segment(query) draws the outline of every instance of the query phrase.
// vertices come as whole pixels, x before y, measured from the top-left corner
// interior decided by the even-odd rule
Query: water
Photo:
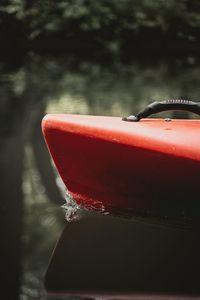
[[[78,220],[82,217],[82,210],[80,206],[78,205],[77,204],[68,192],[67,191],[65,198],[66,202],[63,206],[62,204],[62,208],[64,208],[65,212],[65,218],[67,222],[72,222]]]
[[[61,205],[65,203],[65,189],[49,158],[41,133],[40,122],[45,113],[68,113],[102,115],[127,116],[136,112],[152,101],[173,98],[179,98],[196,100],[200,99],[200,63],[198,58],[193,57],[162,59],[142,58],[123,63],[118,59],[106,62],[93,60],[81,61],[69,56],[52,57],[42,56],[31,53],[22,61],[16,60],[12,61],[6,60],[0,62],[1,75],[0,96],[0,159],[2,211],[1,220],[1,228],[5,228],[2,243],[5,247],[4,252],[7,253],[5,279],[13,286],[12,291],[15,296],[20,285],[20,299],[48,299],[43,287],[43,278],[50,255],[66,221]],[[73,203],[66,217],[68,221],[81,216],[79,207]],[[15,257],[12,251],[7,249],[15,249]],[[7,283],[7,293],[11,290]]]

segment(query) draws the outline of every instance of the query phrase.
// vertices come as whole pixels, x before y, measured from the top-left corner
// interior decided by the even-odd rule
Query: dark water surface
[[[1,205],[2,253],[0,260],[3,272],[2,278],[8,299],[17,299],[17,294],[20,294],[20,299],[48,299],[43,287],[43,277],[54,245],[62,230],[65,223],[63,210],[59,207],[64,201],[64,189],[61,181],[53,168],[41,134],[40,123],[45,113],[65,113],[126,116],[137,111],[148,103],[157,100],[173,98],[179,98],[195,100],[200,100],[200,60],[194,57],[162,59],[148,58],[142,58],[123,63],[118,60],[103,62],[88,60],[78,61],[74,58],[69,56],[51,57],[42,56],[30,53],[27,58],[21,61],[8,59],[0,62],[0,171],[1,181],[0,185]]]

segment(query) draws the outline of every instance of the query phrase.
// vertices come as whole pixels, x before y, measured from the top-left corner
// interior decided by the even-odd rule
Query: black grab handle
[[[153,114],[165,111],[174,110],[178,110],[191,112],[200,115],[200,102],[196,102],[187,100],[178,99],[174,99],[172,100],[159,101],[154,102],[149,105],[144,109],[138,113],[138,114],[123,118],[124,121],[131,121],[136,122],[143,118],[145,118]]]

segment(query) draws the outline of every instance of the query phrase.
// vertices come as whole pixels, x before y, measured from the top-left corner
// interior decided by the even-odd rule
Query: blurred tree
[[[112,0],[108,1],[104,0],[99,1],[89,0],[60,0],[56,1],[50,0],[39,1],[17,0],[11,0],[7,1],[3,1],[0,6],[0,18],[1,26],[0,39],[4,40],[18,36],[23,40],[27,42],[34,41],[39,43],[46,38],[46,42],[50,43],[50,39],[58,42],[68,45],[66,41],[71,41],[73,36],[78,44],[83,37],[89,37],[89,42],[96,40],[103,44],[112,40],[120,41],[126,39],[127,35],[133,39],[143,38],[148,48],[148,44],[145,39],[157,38],[163,40],[163,36],[168,41],[174,42],[183,40],[188,43],[194,43],[198,41],[200,32],[200,2],[197,0],[171,0],[167,1],[161,0]],[[10,26],[11,22],[14,25]]]
[[[1,245],[0,262],[1,274],[0,272],[1,288],[1,295],[7,299],[18,299],[19,295],[21,271],[21,241],[23,213],[23,196],[22,187],[23,179],[24,147],[31,134],[36,122],[43,112],[49,93],[56,93],[56,89],[52,88],[52,92],[50,86],[53,86],[54,79],[58,76],[55,68],[51,69],[51,61],[48,65],[43,65],[42,71],[38,72],[37,57],[34,63],[23,66],[16,70],[5,71],[4,64],[0,65],[1,72],[3,72],[2,82],[3,84],[0,89],[1,98],[0,105],[0,176],[0,192],[1,196],[0,211]],[[62,204],[61,196],[56,189],[48,199],[53,199],[54,203]],[[52,77],[48,77],[49,81],[45,81],[46,72],[48,73],[50,68]],[[55,184],[50,187],[51,192],[57,188]],[[43,79],[43,84],[38,83]],[[52,184],[51,180],[48,184]]]

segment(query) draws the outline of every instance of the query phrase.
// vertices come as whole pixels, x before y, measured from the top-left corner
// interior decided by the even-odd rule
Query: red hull
[[[111,211],[122,211],[154,216],[163,215],[180,216],[187,217],[195,213],[198,202],[200,171],[200,120],[174,120],[170,122],[160,119],[147,119],[134,123],[122,121],[121,118],[71,115],[47,115],[43,120],[42,126],[45,139],[59,173],[70,193],[78,203],[88,208],[99,209],[105,209]]]

